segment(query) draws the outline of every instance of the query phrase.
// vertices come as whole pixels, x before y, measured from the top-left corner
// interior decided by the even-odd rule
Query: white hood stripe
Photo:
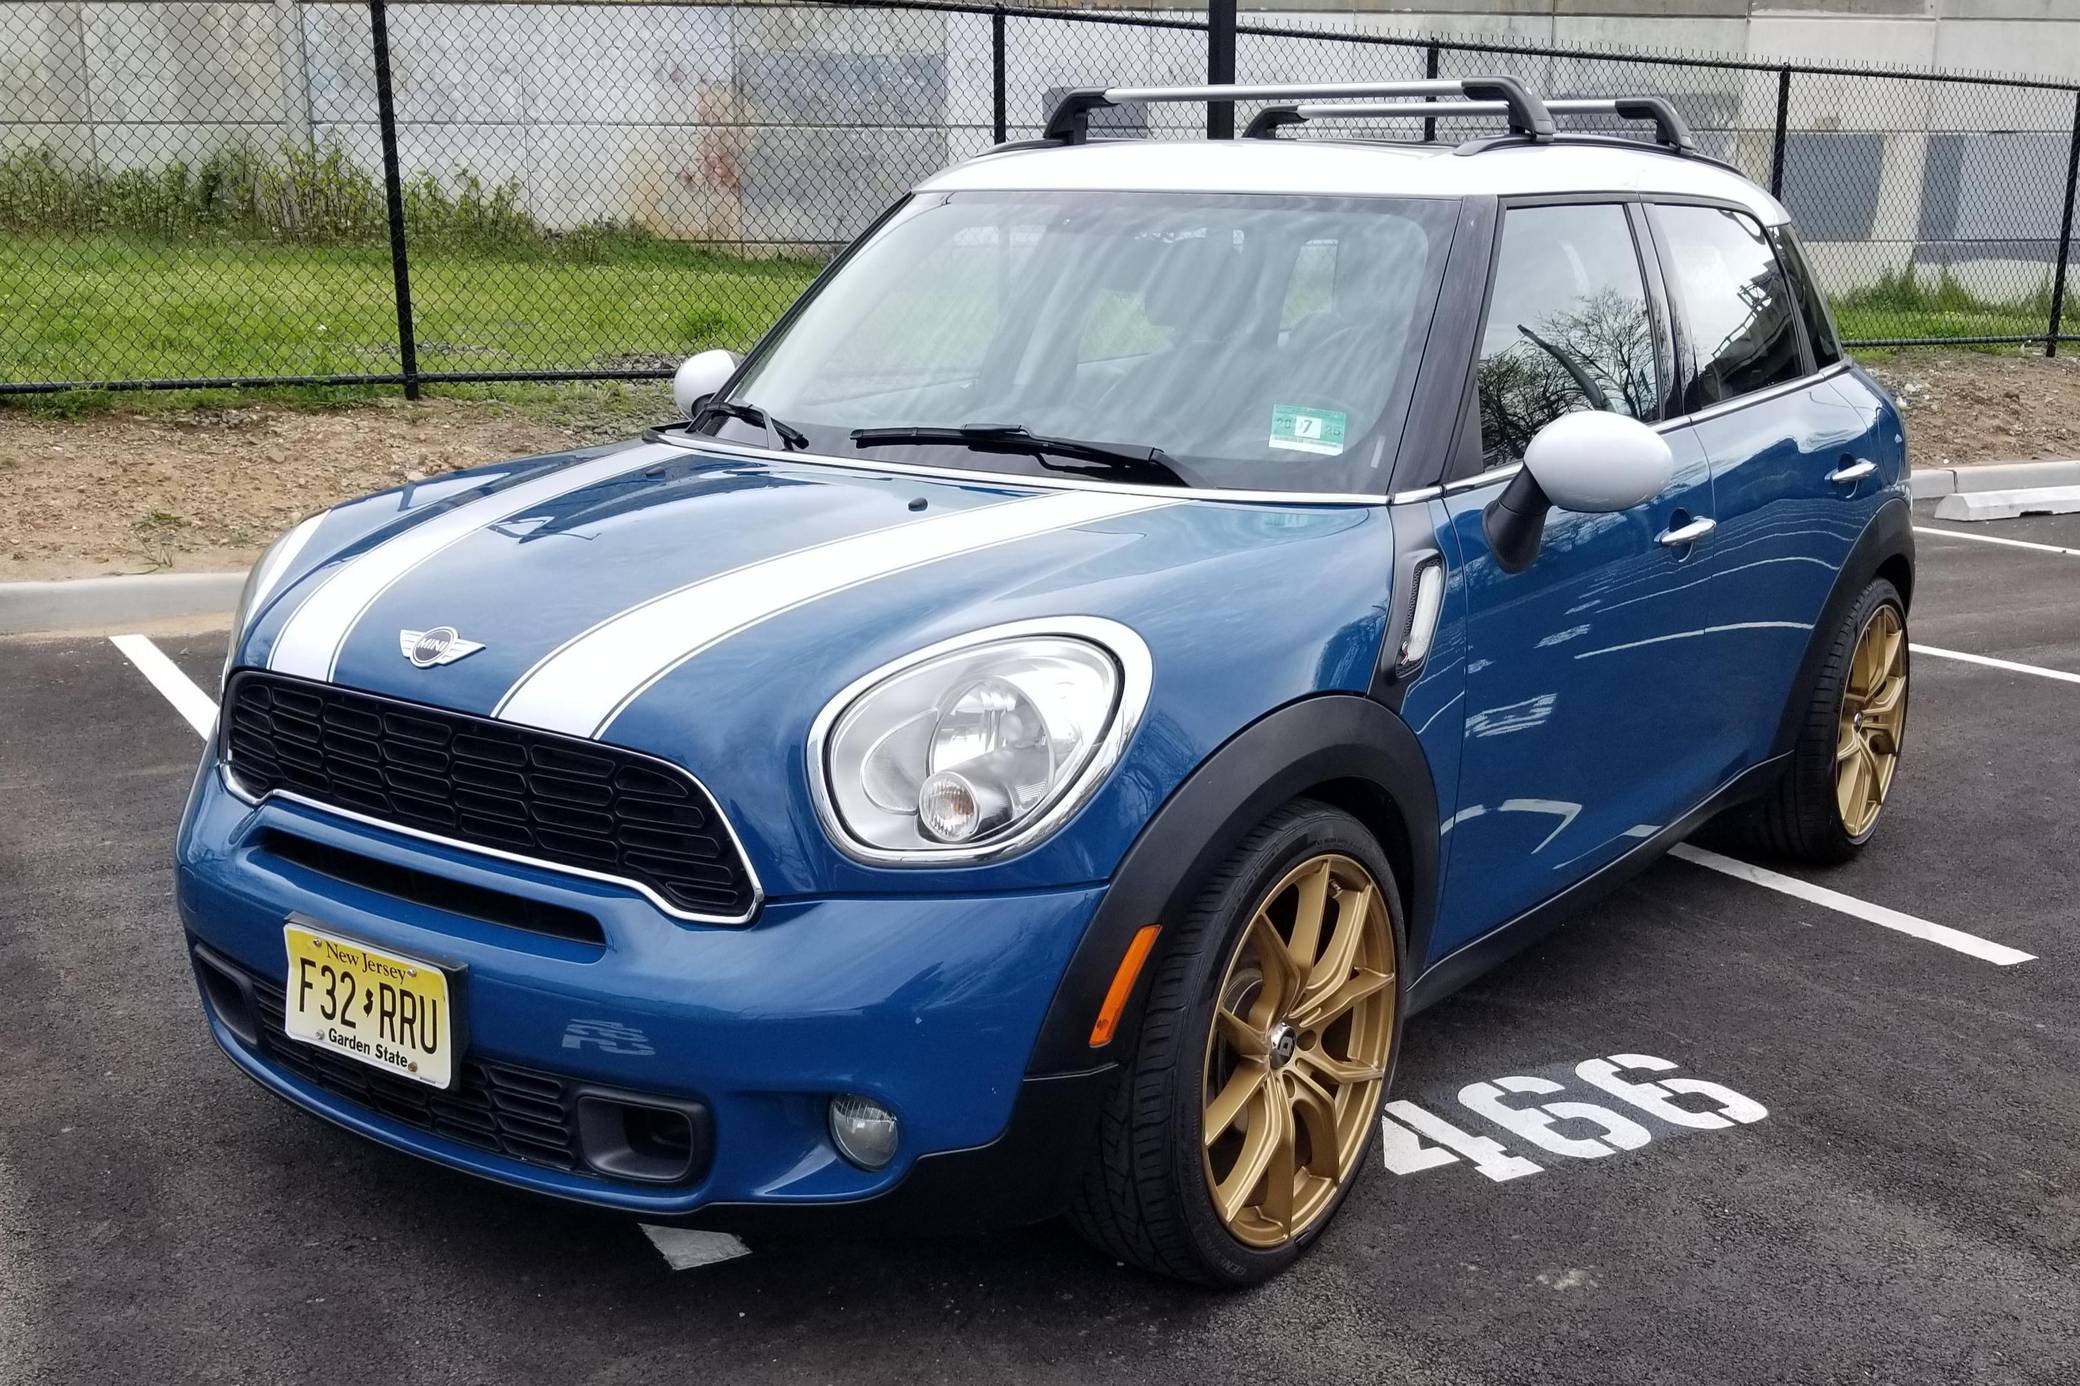
[[[414,568],[487,525],[516,517],[550,500],[604,480],[684,455],[680,450],[662,444],[625,450],[558,468],[435,515],[338,566],[307,595],[281,629],[268,660],[271,670],[307,678],[329,680],[334,676],[339,655],[362,616],[382,594]]]
[[[630,608],[566,644],[524,676],[502,700],[493,714],[505,720],[579,736],[598,737],[631,702],[672,670],[721,640],[804,603],[883,577],[938,560],[1049,532],[1176,504],[1166,498],[1093,492],[1064,492],[944,514],[803,549],[717,575]]]

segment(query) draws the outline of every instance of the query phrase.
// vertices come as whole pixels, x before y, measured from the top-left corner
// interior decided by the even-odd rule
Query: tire
[[[1867,586],[1834,632],[1809,695],[1790,764],[1769,792],[1725,821],[1719,834],[1739,848],[1788,861],[1816,865],[1838,865],[1853,859],[1874,835],[1881,820],[1884,796],[1894,781],[1905,728],[1910,677],[1905,605],[1891,582],[1878,578]],[[1861,814],[1846,813],[1836,771],[1842,739],[1845,694],[1856,698],[1854,663],[1862,640],[1888,619],[1897,627],[1898,700],[1890,732],[1891,755],[1874,806],[1865,821],[1851,821]]]
[[[1072,1195],[1069,1219],[1083,1236],[1114,1258],[1151,1272],[1217,1287],[1241,1287],[1265,1281],[1293,1262],[1316,1240],[1367,1163],[1400,1044],[1406,930],[1391,868],[1371,834],[1352,816],[1316,801],[1288,804],[1251,833],[1209,878],[1159,954],[1135,1052],[1100,1114],[1099,1131]],[[1215,1201],[1216,1162],[1236,1150],[1227,1172],[1230,1187],[1249,1183],[1243,1168],[1258,1130],[1290,1131],[1289,1162],[1266,1167],[1262,1204],[1224,1218]],[[1316,911],[1321,961],[1291,981],[1277,981],[1270,939],[1284,944],[1290,960],[1309,892],[1328,903]],[[1257,1093],[1210,1143],[1200,1134],[1246,1066]],[[1352,920],[1362,920],[1359,951],[1331,956]],[[1272,1175],[1282,1167],[1294,1172],[1285,1196],[1274,1195]],[[1333,1020],[1337,1000],[1376,987]],[[1338,1156],[1334,1178],[1323,1176],[1328,1148]],[[1251,925],[1261,910],[1272,923],[1270,935]],[[1327,1078],[1325,1064],[1341,1065],[1344,1076]],[[1229,1013],[1216,1033],[1217,1000]],[[1361,897],[1361,872],[1377,886]]]

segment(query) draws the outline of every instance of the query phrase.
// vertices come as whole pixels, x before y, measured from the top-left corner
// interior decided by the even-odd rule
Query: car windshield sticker
[[[1280,404],[1272,409],[1269,443],[1270,447],[1334,456],[1343,453],[1347,415],[1343,411],[1313,409],[1297,406]]]

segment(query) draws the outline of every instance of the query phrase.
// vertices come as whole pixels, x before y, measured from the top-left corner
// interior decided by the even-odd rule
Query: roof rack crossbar
[[[1471,114],[1463,105],[1495,103],[1506,113],[1511,133],[1548,139],[1556,132],[1552,117],[1541,100],[1514,77],[1495,76],[1382,83],[1243,84],[1167,87],[1080,88],[1064,93],[1049,116],[1044,134],[1049,141],[1079,145],[1087,140],[1091,112],[1124,104],[1318,100],[1348,98],[1410,98],[1461,97],[1461,103],[1450,103],[1452,115]]]
[[[1546,102],[1547,109],[1554,115],[1587,115],[1612,114],[1622,120],[1645,120],[1655,126],[1657,143],[1684,153],[1696,153],[1697,146],[1688,126],[1670,103],[1662,97],[1642,96],[1592,99],[1559,99]]]
[[[1431,102],[1352,101],[1342,102],[1304,101],[1292,104],[1266,107],[1251,122],[1244,137],[1273,137],[1278,129],[1322,119],[1353,118],[1439,118],[1487,116],[1505,112],[1506,104],[1493,101]],[[1552,116],[1613,115],[1622,120],[1641,120],[1653,123],[1657,144],[1683,155],[1695,156],[1699,152],[1691,131],[1670,103],[1661,97],[1642,97],[1550,99],[1543,102],[1544,109]],[[1495,141],[1479,141],[1475,148],[1486,148]]]
[[[1244,131],[1244,138],[1266,138],[1276,129],[1317,120],[1348,117],[1433,119],[1482,117],[1506,114],[1507,104],[1497,101],[1470,101],[1448,102],[1406,101],[1400,102],[1299,103],[1264,107]]]

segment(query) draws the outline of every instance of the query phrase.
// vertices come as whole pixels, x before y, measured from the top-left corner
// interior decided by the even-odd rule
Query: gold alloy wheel
[[[1900,613],[1889,604],[1877,607],[1859,636],[1851,663],[1839,713],[1835,763],[1837,800],[1842,826],[1851,838],[1863,836],[1875,825],[1894,775],[1900,750],[1907,699],[1907,644]]]
[[[1203,1069],[1202,1164],[1214,1206],[1229,1232],[1247,1246],[1274,1250],[1304,1232],[1328,1209],[1364,1147],[1384,1079],[1394,1029],[1397,957],[1387,906],[1370,871],[1349,856],[1325,853],[1296,865],[1262,898],[1230,959],[1219,989]]]

